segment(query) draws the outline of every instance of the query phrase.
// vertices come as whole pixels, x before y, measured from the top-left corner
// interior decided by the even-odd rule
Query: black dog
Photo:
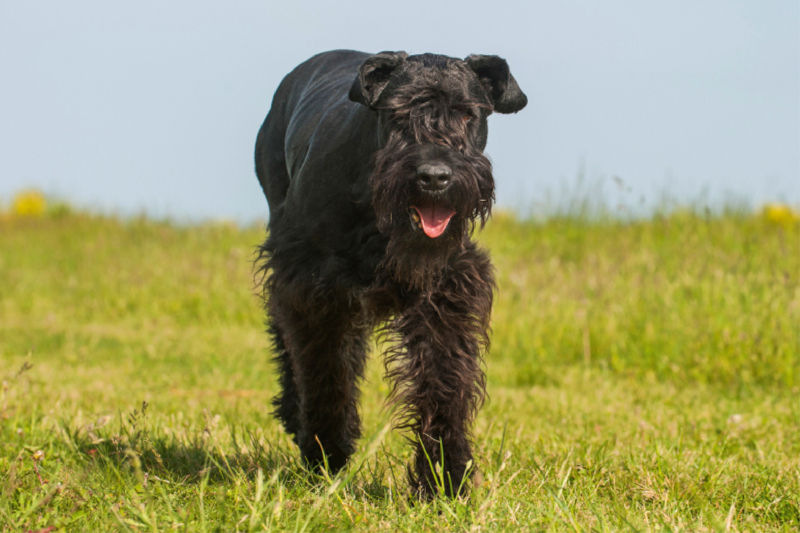
[[[495,196],[490,161],[482,154],[487,140],[487,117],[494,111],[513,114],[528,103],[503,58],[473,54],[464,61],[440,55],[385,52],[375,55],[352,51],[331,51],[316,56],[297,67],[281,82],[256,142],[256,172],[270,207],[269,237],[260,249],[267,311],[280,374],[281,394],[274,399],[275,413],[299,446],[304,459],[317,466],[326,461],[333,472],[344,466],[360,434],[358,402],[370,333],[379,323],[393,344],[387,355],[387,376],[394,381],[393,400],[402,406],[400,426],[409,429],[417,448],[415,463],[410,472],[413,487],[428,497],[437,490],[431,464],[441,463],[446,493],[457,494],[472,461],[469,438],[470,425],[485,395],[480,353],[488,347],[488,326],[494,284],[489,256],[469,239],[476,222],[485,223]]]

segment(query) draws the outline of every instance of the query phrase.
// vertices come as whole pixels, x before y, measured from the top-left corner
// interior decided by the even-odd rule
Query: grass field
[[[489,398],[473,431],[480,474],[468,499],[420,503],[410,499],[403,471],[410,452],[399,433],[388,431],[390,415],[382,406],[389,389],[381,378],[381,357],[373,357],[362,401],[365,436],[349,469],[336,479],[307,475],[291,442],[268,413],[267,401],[277,391],[250,261],[264,229],[215,224],[184,226],[143,219],[121,220],[54,209],[42,216],[0,216],[0,494],[0,532],[23,531],[798,531],[800,524],[800,230],[797,222],[737,212],[705,216],[685,210],[634,222],[559,217],[543,222],[521,222],[508,215],[497,215],[478,238],[492,251],[500,283],[493,316],[493,347],[486,359]]]

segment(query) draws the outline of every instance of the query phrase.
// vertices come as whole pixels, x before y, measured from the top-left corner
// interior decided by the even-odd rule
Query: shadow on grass
[[[230,453],[223,452],[214,428],[207,427],[201,431],[188,432],[180,435],[149,427],[146,412],[148,406],[144,403],[142,411],[135,410],[126,417],[122,415],[117,419],[118,424],[96,427],[92,424],[77,427],[69,421],[63,419],[60,424],[61,431],[72,448],[88,461],[100,464],[106,463],[121,470],[129,470],[137,476],[156,476],[175,483],[192,484],[205,480],[209,483],[221,483],[236,478],[255,479],[259,468],[266,477],[279,472],[285,483],[309,482],[321,477],[309,471],[301,461],[287,453],[291,448],[289,444],[270,442],[247,428],[230,428],[233,448],[237,451]]]
[[[276,477],[276,481],[287,489],[311,490],[338,483],[327,470],[319,472],[306,465],[298,455],[296,446],[286,438],[276,442],[249,428],[229,426],[228,448],[234,448],[234,453],[224,453],[217,434],[216,421],[210,419],[202,431],[187,432],[180,435],[162,429],[149,427],[147,416],[147,404],[143,403],[142,410],[135,410],[126,416],[121,414],[113,424],[78,426],[66,420],[61,420],[60,429],[69,446],[88,463],[93,463],[100,468],[109,467],[129,474],[140,483],[148,479],[180,485],[223,485],[240,481],[255,483],[260,475],[266,478]],[[369,500],[380,501],[387,499],[390,489],[382,481],[389,470],[394,475],[391,459],[397,459],[383,450],[383,458],[374,457],[372,461],[352,462],[340,478],[347,483],[363,472],[358,491]]]

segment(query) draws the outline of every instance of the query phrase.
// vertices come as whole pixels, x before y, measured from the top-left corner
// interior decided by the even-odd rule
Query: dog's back
[[[273,97],[272,106],[259,132],[256,143],[256,173],[268,201],[272,220],[279,216],[295,180],[306,161],[310,145],[315,141],[314,136],[323,121],[334,121],[323,125],[328,132],[345,118],[340,115],[355,113],[368,116],[362,107],[350,101],[347,95],[360,66],[369,55],[362,52],[346,50],[337,50],[318,54],[300,65],[284,78]],[[310,195],[304,194],[304,202],[308,203]]]

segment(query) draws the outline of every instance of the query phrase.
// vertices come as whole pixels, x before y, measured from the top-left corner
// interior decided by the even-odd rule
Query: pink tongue
[[[423,207],[411,206],[416,210],[420,217],[424,233],[431,238],[435,238],[439,236],[445,231],[450,220],[455,213],[455,211],[434,203]]]

